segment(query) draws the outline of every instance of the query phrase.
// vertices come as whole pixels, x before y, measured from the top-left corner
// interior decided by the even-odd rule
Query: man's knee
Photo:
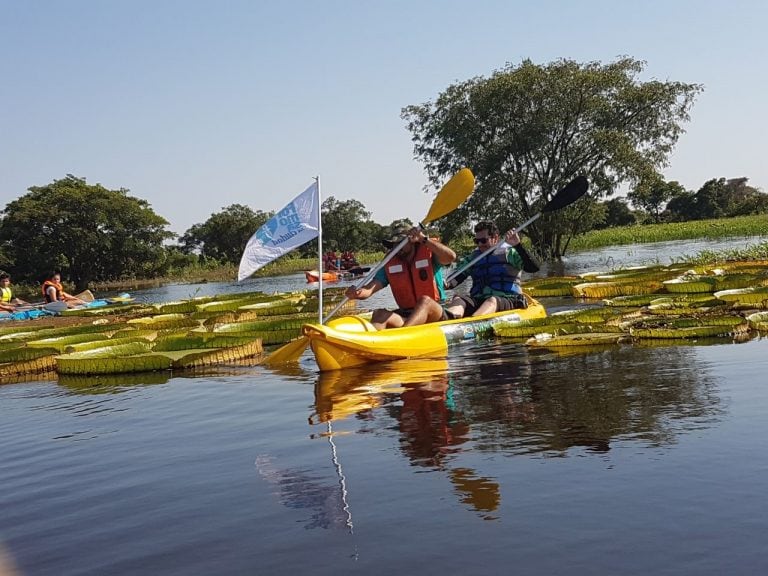
[[[429,309],[434,307],[439,306],[434,299],[430,297],[425,295],[420,295],[416,303],[416,308],[422,309],[425,308]]]

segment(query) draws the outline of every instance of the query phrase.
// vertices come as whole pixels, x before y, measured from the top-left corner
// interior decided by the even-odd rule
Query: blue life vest
[[[488,288],[494,291],[509,294],[521,294],[520,281],[521,271],[506,261],[507,250],[500,253],[493,252],[480,260],[473,265],[470,271],[473,283],[470,293],[471,297],[479,297],[484,295],[484,289]],[[477,249],[473,257],[480,253]]]

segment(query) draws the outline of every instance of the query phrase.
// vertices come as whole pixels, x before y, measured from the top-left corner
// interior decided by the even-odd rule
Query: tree
[[[620,226],[634,225],[637,221],[635,214],[630,209],[626,201],[622,198],[612,198],[612,199],[599,203],[602,207],[604,211],[604,220],[595,226],[599,229]]]
[[[323,232],[323,243],[324,249],[338,251],[356,250],[369,248],[376,243],[376,237],[371,237],[372,227],[371,214],[360,201],[354,199],[343,201],[337,201],[334,196],[330,196],[323,201],[321,209]]]
[[[189,253],[197,250],[203,258],[213,259],[219,262],[236,264],[240,262],[244,248],[252,235],[273,216],[274,212],[253,211],[250,207],[239,204],[233,204],[212,215],[202,224],[198,223],[189,228],[181,237],[180,242],[183,251]]]
[[[768,196],[759,190],[747,184],[748,178],[741,177],[732,179],[719,178],[708,180],[696,193],[680,194],[676,195],[667,205],[667,214],[669,219],[677,221],[695,220],[736,216],[768,212]]]
[[[72,280],[78,290],[86,288],[89,282],[131,276],[151,274],[163,264],[165,253],[163,242],[175,235],[164,229],[169,223],[152,210],[148,202],[128,195],[128,189],[110,190],[99,184],[88,185],[85,179],[69,175],[48,185],[29,188],[29,192],[6,206],[0,228],[0,244],[11,262],[9,269],[16,279],[33,282],[40,280],[47,274],[55,270],[61,271],[64,277]]]
[[[686,191],[677,181],[667,182],[659,175],[655,175],[639,182],[637,186],[626,195],[636,208],[646,211],[650,216],[654,223],[659,223],[662,219],[662,215],[668,201]]]
[[[468,219],[494,219],[502,230],[513,226],[537,213],[555,192],[579,174],[588,177],[591,197],[597,199],[610,194],[622,183],[636,183],[663,167],[681,132],[700,85],[679,82],[639,81],[645,63],[626,57],[608,64],[593,62],[582,64],[567,59],[540,66],[528,60],[495,72],[488,78],[478,77],[451,85],[432,102],[405,107],[401,113],[413,138],[415,155],[425,162],[431,183],[436,186],[463,166],[471,167],[477,179],[477,188],[466,204]],[[543,257],[561,257],[569,235],[592,228],[600,213],[581,200],[572,207],[543,216],[527,230],[533,244]]]

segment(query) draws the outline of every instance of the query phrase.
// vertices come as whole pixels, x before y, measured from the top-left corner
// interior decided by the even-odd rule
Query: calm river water
[[[276,370],[247,365],[194,374],[158,374],[18,383],[0,386],[0,550],[0,572],[27,576],[114,575],[376,574],[677,575],[765,574],[768,570],[768,460],[766,456],[768,341],[759,338],[740,344],[615,347],[587,354],[558,354],[498,341],[460,345],[447,360],[409,361],[321,375],[308,355],[295,368]],[[609,268],[698,251],[685,242],[624,248],[569,258],[566,271]],[[300,276],[233,285],[172,286],[137,294],[146,300],[165,301],[237,289],[283,290],[305,286]],[[550,310],[574,305],[572,301],[551,300]]]

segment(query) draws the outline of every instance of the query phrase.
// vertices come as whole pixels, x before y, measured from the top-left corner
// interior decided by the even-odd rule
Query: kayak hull
[[[438,358],[447,356],[449,346],[465,341],[491,334],[493,325],[499,322],[517,322],[527,319],[546,317],[546,311],[538,301],[531,299],[528,308],[495,313],[490,315],[437,322],[423,325],[378,331],[366,320],[359,317],[344,317],[331,321],[327,325],[307,324],[302,328],[303,335],[308,339],[320,371],[338,370],[378,362],[409,358]]]
[[[319,282],[321,273],[317,270],[309,270],[305,272],[305,276],[308,283]],[[341,278],[337,272],[323,272],[322,277],[324,282],[336,282]]]

